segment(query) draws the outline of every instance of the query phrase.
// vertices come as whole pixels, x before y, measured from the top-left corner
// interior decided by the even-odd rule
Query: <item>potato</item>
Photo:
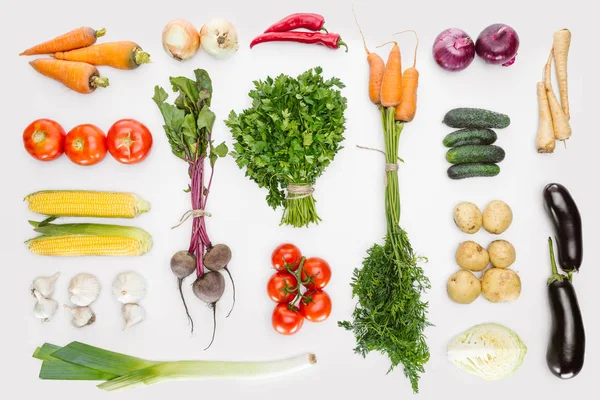
[[[483,222],[482,219],[482,214],[478,207],[474,204],[469,202],[461,202],[455,207],[454,212],[454,221],[458,227],[461,231],[469,234],[473,234],[477,232],[481,227]]]
[[[483,227],[489,232],[495,234],[500,234],[507,230],[512,222],[513,216],[511,208],[504,202],[499,200],[494,200],[487,205],[483,213]]]
[[[464,270],[459,270],[450,277],[447,283],[447,291],[450,298],[453,301],[460,304],[469,304],[479,297],[481,290],[481,284],[479,280],[472,272]]]
[[[480,245],[472,241],[466,241],[459,245],[456,252],[456,262],[461,267],[473,271],[481,271],[485,269],[489,262],[489,256],[487,251]]]
[[[521,289],[521,282],[517,273],[509,269],[489,268],[483,275],[481,284],[483,296],[492,303],[515,301],[520,295]]]
[[[516,253],[515,249],[513,245],[507,241],[503,240],[498,240],[491,242],[487,249],[492,266],[499,268],[507,268],[515,262],[516,258]]]

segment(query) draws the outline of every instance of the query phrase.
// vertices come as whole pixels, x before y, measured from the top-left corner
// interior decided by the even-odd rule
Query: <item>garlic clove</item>
[[[55,288],[55,284],[57,280],[60,276],[60,271],[51,276],[41,276],[34,279],[31,286],[32,296],[34,290],[38,291],[43,297],[48,298],[52,297]]]
[[[83,307],[88,306],[94,302],[98,298],[101,288],[100,283],[95,276],[87,273],[81,273],[71,279],[68,290],[69,296],[69,301],[73,304]]]
[[[36,304],[34,307],[34,313],[35,317],[39,319],[43,322],[48,322],[53,316],[56,312],[58,308],[58,304],[55,300],[51,299],[47,299],[43,297],[39,291],[33,289],[33,293],[37,300]]]
[[[68,310],[71,314],[72,318],[72,324],[76,327],[81,328],[93,324],[96,320],[96,316],[92,309],[88,306],[80,307],[72,307],[64,304],[64,308]]]
[[[113,294],[118,301],[124,304],[133,303],[137,303],[142,300],[146,293],[146,280],[136,272],[130,271],[118,274],[112,285],[112,290]]]
[[[145,317],[145,311],[143,307],[137,304],[124,304],[122,308],[122,315],[125,321],[125,324],[122,330],[125,331],[132,326],[137,324],[141,322]]]

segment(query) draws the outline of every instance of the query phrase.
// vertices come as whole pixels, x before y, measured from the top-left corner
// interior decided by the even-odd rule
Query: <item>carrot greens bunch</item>
[[[355,268],[351,284],[353,297],[358,299],[350,321],[340,321],[338,325],[354,334],[356,341],[355,352],[364,357],[372,351],[384,354],[390,361],[389,372],[401,365],[405,375],[410,381],[413,391],[417,394],[419,381],[430,355],[424,331],[431,324],[428,320],[428,305],[420,296],[431,286],[420,263],[425,258],[417,256],[412,247],[407,234],[400,225],[401,204],[398,179],[399,161],[398,154],[400,137],[406,123],[412,121],[416,112],[418,73],[414,66],[402,72],[400,48],[396,42],[389,42],[394,44],[385,66],[381,57],[369,51],[364,45],[370,67],[369,86],[369,97],[372,103],[378,106],[381,116],[384,143],[386,183],[385,188],[385,212],[387,228],[384,245],[374,244],[368,251],[361,268]]]
[[[308,70],[296,78],[285,75],[254,82],[255,88],[248,93],[252,101],[252,107],[238,114],[232,111],[226,123],[234,138],[234,151],[231,153],[240,169],[246,167],[246,176],[257,183],[259,187],[268,189],[267,202],[272,208],[284,207],[281,224],[303,227],[321,220],[316,211],[313,185],[341,148],[340,142],[344,139],[346,102],[339,89],[346,87],[338,78],[323,79],[321,67]]]

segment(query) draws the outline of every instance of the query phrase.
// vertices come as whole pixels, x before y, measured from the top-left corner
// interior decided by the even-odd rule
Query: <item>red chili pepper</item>
[[[310,13],[296,13],[288,16],[277,22],[268,28],[264,33],[275,32],[285,32],[300,28],[316,31],[322,30],[326,32],[328,31],[323,27],[325,21],[322,15]]]
[[[325,46],[332,49],[337,49],[343,46],[346,48],[346,53],[348,50],[348,46],[341,38],[339,34],[329,33],[326,34],[317,32],[267,32],[269,33],[264,33],[258,36],[251,42],[250,47],[251,48],[260,43],[281,41],[286,42],[294,42],[306,44],[317,44]]]

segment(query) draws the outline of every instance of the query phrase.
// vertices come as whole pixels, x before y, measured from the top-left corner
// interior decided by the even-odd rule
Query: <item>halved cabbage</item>
[[[496,380],[505,378],[513,374],[521,365],[527,351],[526,346],[515,332],[499,324],[493,323],[487,323],[474,326],[454,338],[447,346],[447,355],[449,360],[463,370],[488,380]]]

